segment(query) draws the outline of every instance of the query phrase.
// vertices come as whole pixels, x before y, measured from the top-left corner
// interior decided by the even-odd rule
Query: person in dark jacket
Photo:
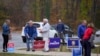
[[[89,40],[91,37],[94,31],[94,27],[93,23],[89,23],[87,29],[85,31],[83,38],[83,45],[85,56],[91,56],[91,44]]]
[[[85,31],[87,27],[86,24],[87,26],[87,21],[85,20],[83,20],[81,24],[78,26],[78,30],[77,33],[80,40],[81,46],[84,45],[82,43],[82,39]],[[82,55],[83,53],[83,46],[82,48]]]
[[[37,38],[37,32],[36,27],[33,26],[33,21],[31,20],[27,23],[30,23],[26,26],[24,32],[25,30],[26,41],[27,47],[27,51],[30,51],[30,42],[32,45],[32,51],[35,51],[33,47],[34,43],[33,45],[34,39],[36,36]]]
[[[3,41],[3,52],[7,52],[7,47],[8,41],[10,37],[9,38],[10,34],[10,28],[9,23],[10,25],[10,20],[8,18],[3,25],[2,27],[3,33],[2,31]]]
[[[61,19],[59,19],[56,29],[58,33],[60,38],[61,38],[63,45],[65,43],[64,38],[64,32],[65,28],[63,23],[62,23]]]

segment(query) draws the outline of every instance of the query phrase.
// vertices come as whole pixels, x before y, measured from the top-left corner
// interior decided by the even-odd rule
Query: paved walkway
[[[27,54],[33,54],[38,55],[51,56],[72,56],[70,52],[47,52],[37,51],[33,52],[31,51],[29,52],[21,50],[21,51],[18,50],[14,53],[17,53],[24,54],[22,53]]]
[[[16,50],[15,54],[16,53],[23,54],[30,54],[39,55],[52,56],[72,56],[72,53],[70,52],[45,52],[39,51],[31,52],[33,51],[28,52],[24,50]],[[92,56],[97,56],[97,54],[92,54]],[[100,54],[98,55],[100,56]]]
[[[42,51],[30,52],[32,51],[28,52],[24,50],[18,50],[18,49],[27,47],[25,46],[27,45],[23,43],[21,37],[20,33],[21,34],[20,32],[14,32],[12,33],[13,35],[12,34],[13,40],[11,41],[15,43],[15,50],[16,48],[15,53],[22,54],[30,54],[43,55],[56,56],[71,56],[73,55],[69,52],[43,52]],[[2,44],[3,40],[2,37],[2,33],[0,31],[0,52],[2,52]],[[99,41],[100,39],[98,38],[94,41]],[[97,56],[97,54],[92,54],[92,56]],[[100,54],[98,55],[100,56]],[[19,43],[20,43],[20,44],[19,45]]]
[[[72,56],[72,53],[70,52],[57,52],[53,51],[49,52],[35,51],[36,52],[28,51],[30,52],[23,50],[17,50],[13,53],[22,54],[31,54],[38,55],[51,56]],[[97,56],[97,54],[92,54],[92,56]],[[2,52],[1,49],[0,52]],[[98,55],[99,56],[100,56],[100,54]]]

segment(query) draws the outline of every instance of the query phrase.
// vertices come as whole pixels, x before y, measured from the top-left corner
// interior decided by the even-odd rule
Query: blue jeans
[[[34,39],[30,38],[27,38],[26,40],[27,50],[30,50],[30,43],[33,51],[34,50],[33,45],[34,45],[33,41],[34,43]]]

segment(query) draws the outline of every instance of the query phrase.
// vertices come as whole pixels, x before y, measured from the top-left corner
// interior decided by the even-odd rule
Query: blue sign
[[[13,53],[14,52],[14,48],[7,48],[8,52]]]
[[[82,47],[78,47],[80,48],[73,48],[72,51],[72,56],[82,56]]]
[[[60,38],[50,38],[49,48],[59,48],[60,46]]]
[[[79,46],[79,39],[77,38],[68,38],[68,45],[67,43],[68,48],[78,48]]]

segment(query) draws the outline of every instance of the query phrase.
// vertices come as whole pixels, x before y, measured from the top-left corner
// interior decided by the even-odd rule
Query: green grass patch
[[[59,49],[60,52],[71,52],[71,49],[68,49],[66,45],[61,45]]]
[[[100,55],[100,47],[95,47],[97,48],[92,49],[92,53],[99,53]],[[100,45],[100,43],[95,43],[96,45]]]
[[[44,55],[39,55],[27,54],[21,54],[9,53],[0,53],[0,56],[42,56]]]
[[[92,53],[99,53],[100,55],[100,47],[95,47],[97,48],[92,49]]]
[[[94,44],[100,45],[100,43],[96,43]]]

